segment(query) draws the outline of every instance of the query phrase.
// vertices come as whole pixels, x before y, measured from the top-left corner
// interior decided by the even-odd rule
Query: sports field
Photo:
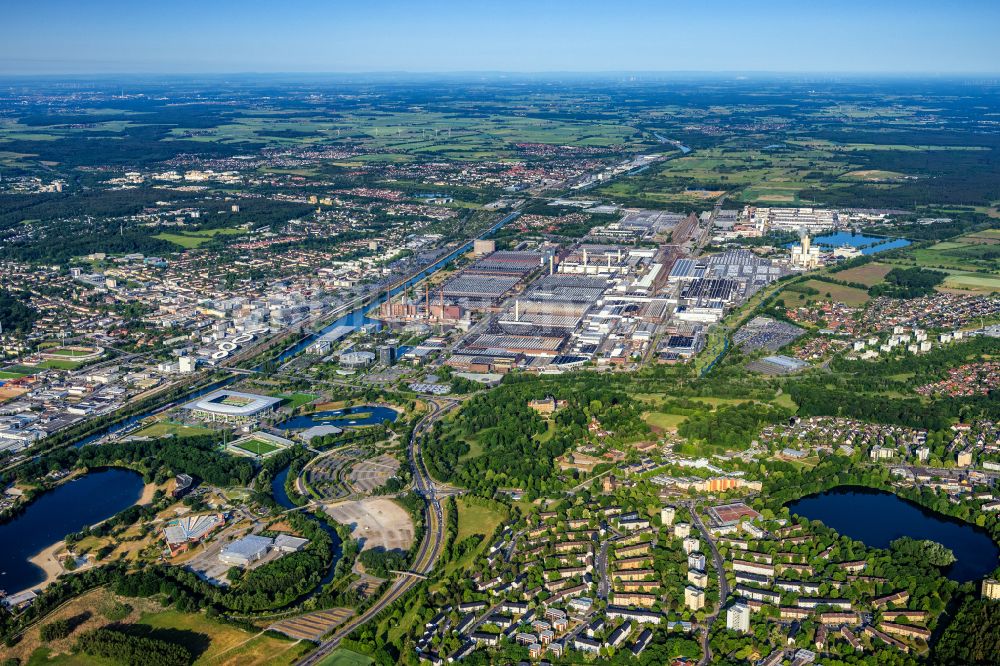
[[[251,439],[246,441],[230,444],[234,448],[242,450],[257,456],[264,456],[282,448],[271,443],[258,439]]]

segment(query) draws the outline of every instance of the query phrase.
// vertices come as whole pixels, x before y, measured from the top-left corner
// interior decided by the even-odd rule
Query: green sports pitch
[[[264,456],[280,449],[280,447],[268,442],[258,439],[252,439],[238,443],[235,443],[230,446],[247,452],[257,456]]]

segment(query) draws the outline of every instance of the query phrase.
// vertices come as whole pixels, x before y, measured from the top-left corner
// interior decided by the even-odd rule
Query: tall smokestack
[[[550,254],[549,261],[549,274],[552,275],[554,274],[554,254]]]
[[[519,299],[515,299],[515,322],[519,322]]]

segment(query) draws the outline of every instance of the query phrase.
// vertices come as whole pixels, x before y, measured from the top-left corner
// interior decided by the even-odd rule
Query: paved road
[[[607,539],[601,542],[596,561],[596,570],[600,577],[598,584],[597,596],[601,599],[607,601],[610,591],[610,579],[608,575],[607,563],[608,551],[610,543]]]
[[[702,665],[707,664],[711,661],[711,650],[709,644],[709,637],[712,625],[716,620],[727,601],[730,592],[723,564],[723,560],[714,541],[697,512],[697,506],[692,502],[687,502],[686,505],[690,512],[692,521],[699,530],[703,539],[708,545],[710,549],[714,566],[716,570],[720,590],[718,606],[714,609],[713,613],[706,618],[702,642],[703,655],[698,664]]]
[[[432,410],[417,424],[410,438],[408,456],[413,474],[415,489],[423,495],[426,501],[425,514],[426,533],[410,571],[423,575],[430,573],[441,553],[444,541],[444,524],[442,510],[434,485],[427,472],[420,450],[419,437],[427,431],[437,419],[461,402],[451,400],[437,402],[427,401]],[[318,664],[337,648],[342,640],[356,629],[373,619],[382,611],[394,603],[422,579],[414,576],[400,575],[379,600],[362,614],[348,621],[314,651],[296,663],[300,666],[311,666]]]

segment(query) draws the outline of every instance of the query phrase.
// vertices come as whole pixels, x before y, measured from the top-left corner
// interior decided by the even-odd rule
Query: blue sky
[[[923,72],[1000,72],[1000,3],[995,0],[908,1],[866,0],[603,0],[509,0],[503,1],[397,0],[5,0],[0,15],[0,74],[281,72],[628,71]]]

